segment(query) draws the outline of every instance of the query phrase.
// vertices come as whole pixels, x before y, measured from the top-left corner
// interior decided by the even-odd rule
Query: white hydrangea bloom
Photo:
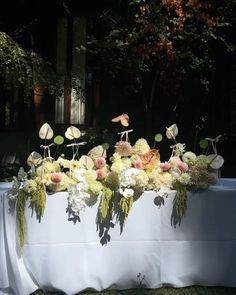
[[[129,188],[126,188],[122,189],[122,187],[119,191],[122,196],[126,198],[133,197],[134,194],[134,190]]]
[[[91,196],[88,193],[79,191],[76,193],[70,193],[68,199],[68,203],[70,208],[73,212],[75,215],[79,215],[80,212],[85,209],[86,206],[85,201]]]

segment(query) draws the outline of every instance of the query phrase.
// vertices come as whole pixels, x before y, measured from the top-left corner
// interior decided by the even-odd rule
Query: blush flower
[[[97,169],[96,171],[97,175],[97,179],[100,180],[104,180],[106,177],[106,173],[104,169]]]
[[[99,169],[103,168],[106,164],[106,160],[102,157],[99,157],[95,159],[95,164],[98,169]]]
[[[61,173],[52,173],[51,176],[51,181],[57,183],[61,182],[62,178],[62,177]]]
[[[115,146],[116,150],[115,151],[122,156],[127,157],[125,156],[130,156],[132,154],[133,150],[133,149],[130,143],[126,141],[121,141],[117,142]]]
[[[134,164],[135,168],[138,169],[143,170],[144,168],[143,164],[141,160],[142,159],[137,159]]]
[[[177,167],[180,171],[181,172],[186,172],[188,170],[188,166],[187,163],[180,161],[177,163]]]
[[[171,168],[171,164],[168,162],[162,162],[164,163],[160,163],[160,167],[163,171],[167,171]]]

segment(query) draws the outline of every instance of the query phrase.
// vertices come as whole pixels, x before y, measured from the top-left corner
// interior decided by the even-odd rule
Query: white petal
[[[166,135],[168,139],[175,139],[178,133],[178,128],[176,124],[174,124],[169,127],[167,128],[166,126]]]
[[[70,140],[77,139],[81,136],[81,133],[79,129],[73,126],[69,126],[71,127],[68,127],[65,133],[65,137]]]
[[[92,159],[89,157],[85,155],[83,155],[79,160],[79,164],[82,166],[86,167],[88,169],[92,169],[94,167],[94,163]]]
[[[31,167],[32,165],[35,166],[39,165],[40,164],[42,160],[42,156],[38,153],[34,151],[29,155],[29,156],[27,160],[27,164]]]
[[[47,139],[51,139],[53,136],[53,131],[49,124],[48,123],[44,123],[46,124],[43,124],[39,131],[39,137],[44,140]]]

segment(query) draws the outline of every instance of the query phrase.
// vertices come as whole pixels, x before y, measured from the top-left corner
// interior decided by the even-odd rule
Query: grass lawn
[[[117,290],[112,290],[99,292],[91,291],[85,291],[78,294],[83,295],[235,295],[236,293],[236,288],[214,287],[203,287],[193,286],[195,287],[177,288],[171,288],[169,287],[157,289],[143,289]],[[59,292],[49,292],[37,291],[32,294],[33,295],[62,295],[65,293]]]

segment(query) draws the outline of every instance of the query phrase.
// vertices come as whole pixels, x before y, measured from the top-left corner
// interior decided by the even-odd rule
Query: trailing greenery
[[[37,218],[40,220],[44,213],[44,212],[46,205],[46,192],[44,187],[43,184],[38,184],[36,189],[31,195],[31,200],[32,206],[34,210],[36,213]]]
[[[17,201],[16,208],[17,214],[18,230],[20,246],[21,246],[22,248],[25,243],[26,233],[26,229],[25,212],[26,202],[28,198],[27,194],[22,190],[20,190],[17,197]]]
[[[130,197],[126,198],[122,196],[119,203],[120,205],[121,210],[124,215],[124,221],[126,220],[132,207],[133,203],[133,197]]]
[[[46,205],[46,193],[44,188],[43,185],[38,185],[36,190],[29,195],[22,189],[18,191],[17,199],[16,204],[17,220],[18,226],[19,238],[20,246],[23,247],[25,243],[26,235],[26,228],[25,211],[26,203],[29,197],[30,197],[31,205],[32,208],[35,212],[38,220],[39,219],[40,220],[44,213],[44,212]]]
[[[177,215],[180,219],[184,216],[187,210],[187,203],[188,199],[187,190],[185,186],[180,184],[179,184],[177,188],[177,190],[175,200],[175,207]]]
[[[109,188],[104,186],[103,191],[101,198],[100,209],[102,219],[104,219],[104,220],[109,216],[111,209],[112,204],[111,203],[112,197],[114,196],[114,192]]]

